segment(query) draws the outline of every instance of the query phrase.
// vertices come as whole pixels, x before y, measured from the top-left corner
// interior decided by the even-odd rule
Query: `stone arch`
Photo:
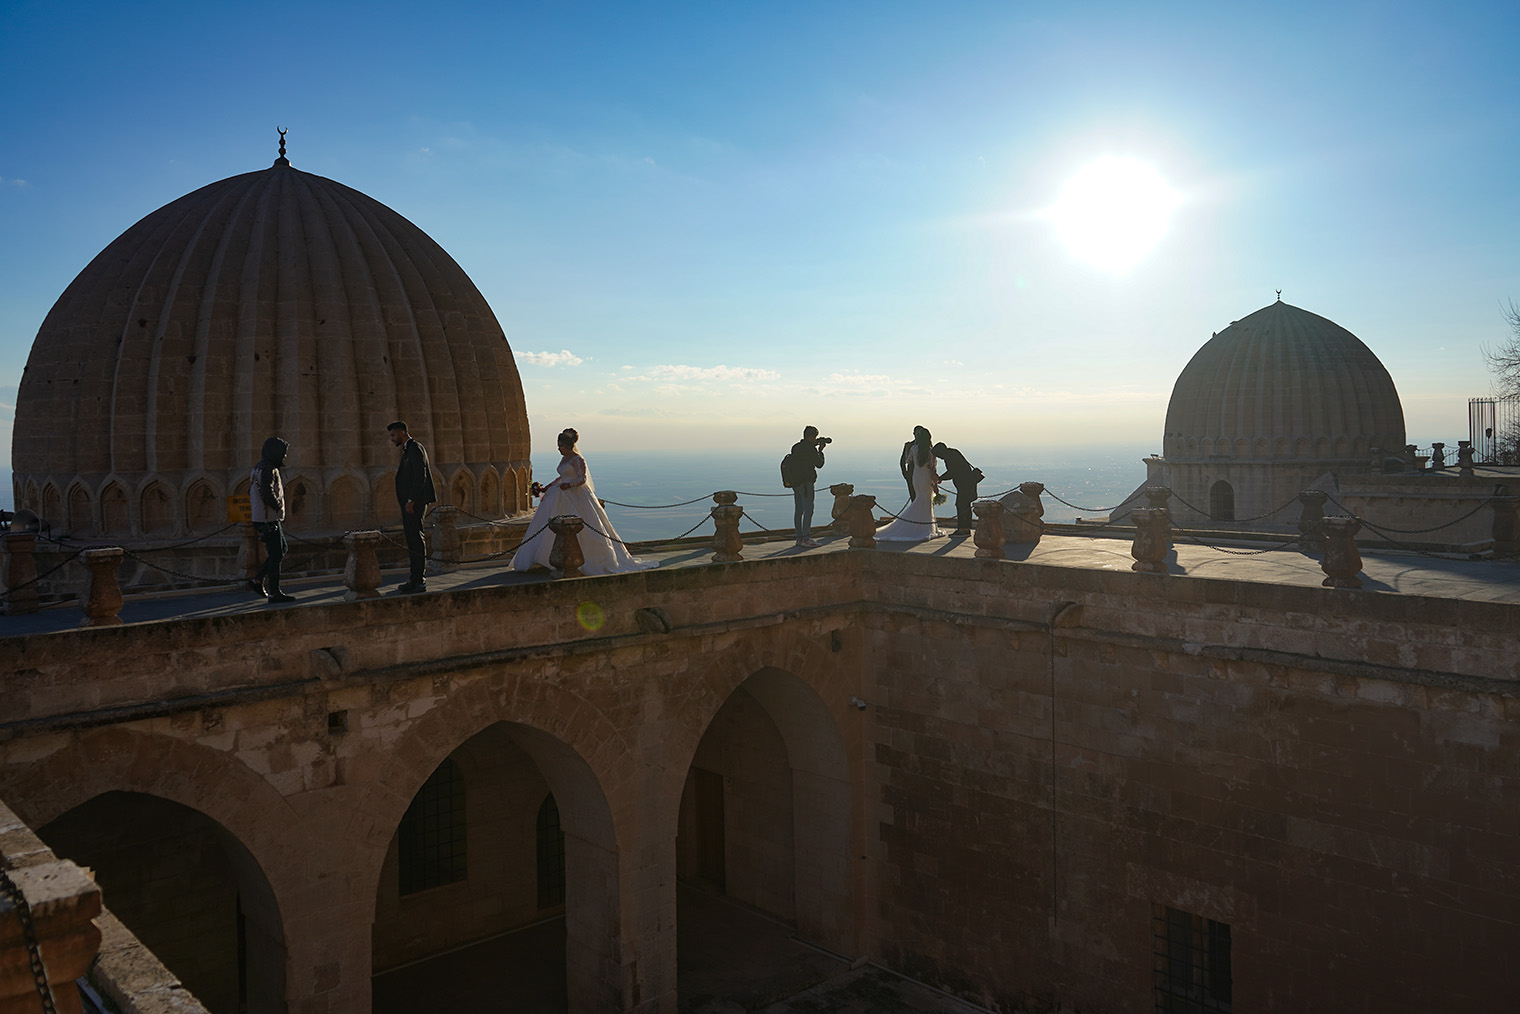
[[[1307,436],[1302,436],[1297,438],[1294,450],[1295,456],[1302,458],[1310,457],[1313,451],[1312,442]]]
[[[67,504],[67,524],[70,534],[77,536],[90,534],[94,531],[93,516],[93,504],[88,488],[82,483],[77,482],[70,487]]]
[[[47,482],[43,488],[41,498],[41,506],[38,513],[48,527],[61,528],[64,522],[62,501],[58,488],[51,482]]]
[[[501,489],[495,469],[488,467],[483,472],[480,480],[479,505],[479,511],[482,516],[489,518],[499,517],[503,514],[501,498]]]
[[[209,479],[201,478],[193,481],[189,486],[185,495],[185,522],[187,531],[194,534],[200,534],[217,530],[226,524],[225,513],[220,502],[221,498]]]
[[[1351,456],[1351,441],[1345,436],[1336,437],[1334,448],[1336,457],[1343,458]]]
[[[1316,439],[1315,445],[1317,457],[1326,458],[1331,457],[1331,452],[1332,446],[1330,438],[1322,436]]]
[[[1233,486],[1226,480],[1221,479],[1216,481],[1211,485],[1209,493],[1209,512],[1211,520],[1220,521],[1235,521],[1235,495]]]
[[[392,836],[411,800],[438,765],[471,739],[494,726],[506,726],[513,741],[533,759],[556,800],[566,841],[567,982],[570,1011],[621,1009],[630,988],[622,962],[619,843],[609,800],[624,779],[634,779],[629,744],[602,714],[577,695],[538,680],[532,671],[512,670],[498,683],[477,682],[456,691],[405,733],[395,744],[360,803],[353,827],[370,858],[354,881],[373,925],[382,865]]]
[[[131,523],[128,498],[125,491],[119,483],[113,480],[106,485],[102,491],[100,499],[100,534],[107,536],[127,535],[131,533]]]
[[[34,512],[38,512],[40,504],[39,503],[37,488],[34,482],[29,480],[26,484],[19,508],[32,510]]]
[[[1259,437],[1255,440],[1253,453],[1256,458],[1265,458],[1269,456],[1271,449],[1271,443],[1269,439],[1265,437]]]
[[[205,816],[224,833],[230,861],[238,882],[251,937],[249,955],[259,964],[249,977],[266,987],[257,1006],[250,1002],[250,1010],[284,1011],[285,1001],[288,899],[310,858],[299,816],[269,783],[243,764],[218,750],[156,734],[114,727],[83,732],[64,746],[36,760],[11,759],[0,752],[0,796],[29,826],[40,829],[81,806],[113,792],[155,797]],[[24,757],[30,757],[30,742],[18,739],[14,748]]]
[[[731,652],[707,671],[705,693],[692,695],[683,706],[678,726],[681,739],[671,742],[667,753],[672,759],[666,778],[681,780],[669,792],[677,810],[686,774],[697,755],[702,738],[733,693],[741,688],[763,707],[783,739],[793,773],[795,913],[797,936],[842,954],[856,954],[862,945],[853,902],[864,888],[852,858],[863,841],[862,797],[864,734],[858,711],[849,702],[858,691],[823,643],[793,635],[777,638],[777,642]]]
[[[370,513],[369,506],[366,502],[366,488],[359,478],[349,475],[342,475],[333,480],[329,493],[330,515],[333,527],[346,531],[354,531],[366,527]]]
[[[399,524],[399,509],[395,505],[395,495],[394,472],[387,470],[377,475],[371,485],[374,523],[379,524],[387,523],[392,524]],[[396,511],[386,517],[385,512]]]
[[[157,481],[151,481],[144,487],[139,498],[139,507],[140,527],[142,535],[168,535],[174,533],[176,526],[174,501],[165,485]]]
[[[1214,452],[1214,442],[1212,438],[1205,437],[1199,444],[1199,449],[1202,457],[1210,457]]]
[[[1238,459],[1244,459],[1248,457],[1250,448],[1249,441],[1245,438],[1237,438],[1234,443],[1232,451],[1232,456]]]
[[[449,487],[449,498],[448,502],[464,511],[475,511],[474,494],[475,479],[467,467],[462,467],[457,470]]]
[[[322,526],[322,485],[315,478],[304,473],[297,473],[282,478],[285,497],[285,523],[287,528],[311,529]]]
[[[524,503],[526,486],[520,470],[507,469],[503,478],[504,483],[503,494],[506,513],[517,513],[526,509]]]

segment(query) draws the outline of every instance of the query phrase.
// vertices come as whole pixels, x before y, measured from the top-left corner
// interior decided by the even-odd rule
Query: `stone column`
[[[1359,518],[1347,516],[1332,516],[1325,518],[1323,522],[1327,538],[1324,556],[1321,562],[1322,570],[1328,575],[1321,584],[1325,587],[1361,589],[1363,583],[1359,575],[1362,563],[1355,537],[1363,523]]]
[[[876,528],[874,512],[877,503],[875,495],[851,495],[846,515],[850,537],[849,544],[850,548],[875,548],[876,542],[874,535]]]
[[[741,562],[743,545],[738,526],[744,510],[736,505],[737,493],[733,491],[718,491],[711,496],[717,505],[710,511],[715,523],[712,562]]]
[[[379,597],[379,587],[381,575],[376,551],[382,540],[382,533],[373,530],[346,533],[343,541],[348,550],[343,582],[348,590],[345,594],[345,602]]]
[[[90,571],[90,581],[87,595],[82,604],[83,618],[80,627],[119,625],[123,623],[119,615],[124,600],[117,578],[117,570],[124,557],[124,550],[118,546],[83,550],[80,557]]]
[[[1136,533],[1131,551],[1136,562],[1131,566],[1134,571],[1150,573],[1166,573],[1165,558],[1171,547],[1170,523],[1172,518],[1167,508],[1136,508],[1131,515],[1136,525]]]
[[[582,576],[581,568],[584,563],[584,556],[578,540],[578,533],[584,529],[584,520],[574,515],[560,515],[550,519],[548,526],[555,536],[549,559],[552,577],[557,578]]]
[[[25,901],[45,968],[58,1014],[81,1014],[82,1002],[73,981],[87,972],[100,949],[101,933],[92,920],[101,912],[100,890],[86,873],[71,861],[56,861],[10,870],[5,874]],[[0,909],[0,1014],[33,1014],[44,1009],[31,966],[22,913],[6,889]]]
[[[36,532],[8,532],[3,537],[7,558],[5,587],[7,592],[5,600],[5,614],[10,615],[33,613],[38,609],[38,591],[35,584],[36,572],[34,553],[36,538]]]
[[[431,556],[439,573],[457,570],[461,559],[461,541],[457,528],[458,506],[444,504],[434,505],[431,511],[435,527],[435,537]]]
[[[973,502],[972,509],[977,519],[973,540],[976,547],[974,558],[1004,559],[1005,536],[1002,523],[1004,507],[1001,502],[994,500],[978,500]]]
[[[841,531],[848,531],[848,522],[846,516],[849,506],[849,502],[854,492],[854,485],[847,483],[838,483],[830,486],[829,491],[835,498],[831,511],[834,528]]]
[[[1445,466],[1445,460],[1444,449],[1447,445],[1443,442],[1434,442],[1432,446],[1433,450],[1431,462],[1430,463],[1432,470],[1442,470]]]
[[[1469,477],[1474,476],[1474,451],[1470,440],[1458,440],[1458,463],[1460,476]]]
[[[1298,499],[1303,506],[1298,524],[1301,552],[1317,554],[1324,552],[1326,536],[1322,523],[1324,518],[1323,506],[1329,495],[1323,490],[1304,490],[1299,492]]]
[[[1000,501],[1004,508],[1004,517],[1007,527],[1007,541],[1017,544],[1038,544],[1043,533],[1043,507],[1041,496],[1046,489],[1040,482],[1024,482],[1014,491],[1007,494]]]
[[[1492,526],[1492,537],[1494,541],[1494,556],[1499,557],[1513,557],[1517,555],[1517,507],[1520,507],[1520,497],[1508,496],[1495,496],[1489,500],[1489,505],[1494,511]]]

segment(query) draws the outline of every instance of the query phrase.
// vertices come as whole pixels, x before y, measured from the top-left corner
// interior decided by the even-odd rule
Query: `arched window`
[[[1213,520],[1220,521],[1231,521],[1235,520],[1233,487],[1227,482],[1220,479],[1214,483],[1210,491],[1210,515]]]
[[[462,775],[455,763],[447,757],[421,787],[402,819],[398,829],[399,889],[401,896],[466,879],[466,837],[465,788]]]
[[[537,816],[537,880],[538,908],[545,909],[562,905],[565,901],[565,835],[561,828],[559,814],[555,800],[552,793],[545,797]]]

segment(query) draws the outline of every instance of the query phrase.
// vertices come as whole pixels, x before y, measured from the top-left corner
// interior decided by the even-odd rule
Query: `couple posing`
[[[914,426],[912,439],[904,445],[899,465],[909,490],[910,501],[899,517],[875,533],[875,539],[883,541],[923,541],[937,536],[933,511],[933,498],[941,477],[948,478],[955,484],[957,527],[951,538],[963,538],[971,535],[971,504],[977,497],[977,486],[984,476],[980,469],[971,466],[962,453],[939,442],[934,442],[929,431],[924,426]],[[935,471],[935,458],[945,462],[943,476]]]

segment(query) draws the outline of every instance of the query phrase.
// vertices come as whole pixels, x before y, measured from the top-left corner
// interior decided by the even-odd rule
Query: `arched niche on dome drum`
[[[39,499],[36,485],[32,482],[27,482],[21,497],[19,508],[33,511],[34,513],[39,512]]]
[[[187,531],[192,534],[202,534],[216,530],[224,526],[225,513],[222,509],[221,498],[209,480],[202,478],[193,481],[186,492],[185,501],[185,512]]]
[[[503,513],[501,505],[500,486],[495,469],[487,467],[484,471],[480,481],[480,512],[483,517],[499,517]]]
[[[455,475],[449,487],[450,493],[450,504],[465,511],[475,511],[473,500],[474,478],[468,469],[462,467]]]
[[[75,537],[94,534],[93,502],[89,490],[81,483],[77,482],[69,489],[68,502],[67,530]]]
[[[1218,480],[1211,485],[1209,497],[1211,519],[1217,521],[1235,521],[1234,492],[1233,486],[1225,480]]]
[[[154,481],[149,483],[143,490],[140,499],[141,532],[145,535],[167,535],[175,533],[175,503],[170,493],[161,482]]]
[[[44,486],[41,499],[41,509],[38,513],[46,521],[48,525],[54,528],[63,528],[63,507],[61,495],[55,486],[50,482]]]
[[[101,492],[101,534],[105,536],[124,536],[132,534],[128,499],[125,491],[118,482],[112,480]]]
[[[321,518],[318,485],[310,478],[303,474],[288,477],[282,476],[285,495],[285,521],[288,528],[310,528],[315,526]]]
[[[345,475],[337,477],[333,482],[328,495],[332,527],[345,531],[357,531],[365,528],[370,513],[366,499],[366,487],[356,476]]]

